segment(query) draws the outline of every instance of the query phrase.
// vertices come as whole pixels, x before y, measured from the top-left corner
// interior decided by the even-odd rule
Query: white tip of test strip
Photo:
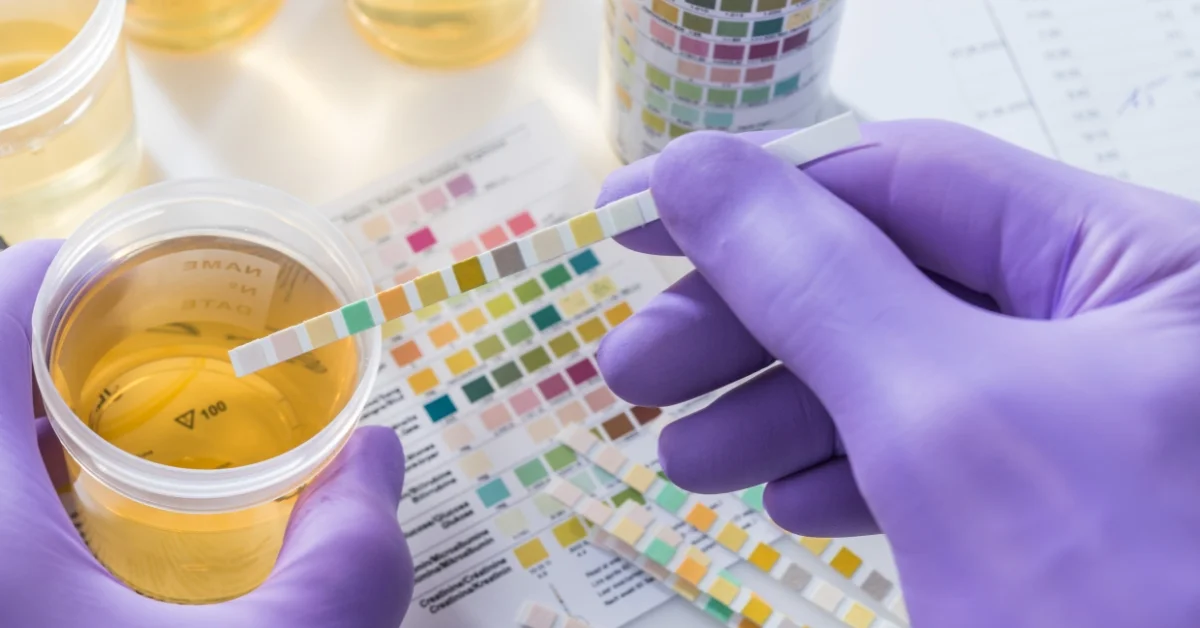
[[[518,625],[524,628],[552,628],[559,618],[558,613],[551,609],[541,604],[535,602],[527,601],[521,607],[516,618]]]
[[[261,369],[267,367],[267,358],[259,341],[255,341],[236,348],[229,352],[231,363],[237,377],[242,377]]]
[[[857,120],[853,113],[847,113],[785,136],[767,144],[763,147],[773,155],[795,165],[801,165],[853,145],[861,140],[861,134]]]

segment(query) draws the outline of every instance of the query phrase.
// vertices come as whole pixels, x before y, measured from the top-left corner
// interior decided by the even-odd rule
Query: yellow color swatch
[[[416,373],[408,378],[408,382],[415,395],[420,395],[432,389],[438,385],[439,381],[432,369],[427,368]]]
[[[442,311],[442,304],[435,304],[430,306],[421,308],[415,312],[417,318],[422,321],[428,320]]]
[[[508,294],[502,294],[488,301],[484,304],[493,319],[497,319],[514,310],[516,305]]]
[[[708,594],[726,606],[731,606],[738,593],[740,588],[736,585],[723,578],[717,577],[708,590]]]
[[[559,306],[563,313],[567,317],[573,317],[587,309],[588,304],[581,291],[576,291],[566,296],[559,300]]]
[[[494,467],[492,462],[484,450],[477,450],[460,459],[459,466],[463,473],[470,478],[478,478],[486,475],[490,473]]]
[[[399,335],[406,329],[402,319],[394,319],[384,323],[381,328],[381,333],[384,338],[390,338]]]
[[[486,317],[479,308],[475,308],[459,316],[457,320],[460,326],[465,333],[470,333],[488,323]]]
[[[824,552],[827,547],[832,543],[832,539],[817,537],[801,537],[799,543],[813,554],[818,556]]]
[[[728,549],[736,553],[739,552],[750,536],[743,529],[731,522],[728,521],[716,538],[717,542]]]
[[[780,557],[780,553],[770,546],[764,543],[759,543],[748,558],[749,562],[765,572],[771,570]]]
[[[635,463],[631,467],[623,479],[625,483],[640,493],[646,493],[649,488],[656,478],[656,476],[653,471],[643,465]]]
[[[615,536],[631,546],[635,545],[644,533],[644,528],[627,518],[622,518],[613,528],[611,533]]]
[[[451,322],[447,322],[430,330],[429,337],[432,342],[436,347],[440,348],[456,340],[460,336]]]
[[[458,375],[471,369],[478,365],[475,358],[469,350],[464,349],[448,357],[445,361],[447,366],[453,374]]]
[[[807,23],[812,20],[813,9],[810,6],[796,11],[789,15],[786,22],[785,30],[793,30]]]
[[[419,296],[423,305],[428,306],[444,300],[448,297],[448,292],[440,272],[434,272],[417,278],[414,282]]]
[[[578,246],[583,247],[602,240],[604,236],[603,230],[595,212],[587,212],[573,218],[569,222],[569,226]]]
[[[609,323],[609,325],[614,327],[630,317],[633,313],[632,309],[627,303],[623,302],[605,312],[605,317]]]
[[[549,557],[548,553],[544,546],[539,539],[536,538],[518,547],[514,550],[514,554],[521,566],[527,569],[545,560]]]
[[[666,124],[663,118],[659,116],[647,108],[643,108],[642,119],[644,125],[659,134],[666,132]]]
[[[741,611],[743,617],[759,625],[764,625],[773,612],[773,608],[757,595],[752,594],[750,599]]]
[[[591,283],[588,289],[593,299],[598,302],[617,293],[619,289],[613,280],[608,277],[603,277]]]
[[[853,628],[868,628],[874,620],[876,616],[874,612],[857,603],[853,603],[851,607],[844,617],[844,622]]]
[[[665,20],[673,24],[679,23],[679,8],[671,4],[665,0],[653,0],[652,5],[653,12],[657,14]]]
[[[585,321],[578,326],[577,330],[584,343],[589,344],[603,337],[607,331],[602,321],[598,318],[592,318]]]
[[[337,332],[330,314],[325,314],[305,322],[305,328],[312,342],[313,346],[321,346],[328,344],[337,340]]]
[[[829,561],[829,565],[846,578],[852,578],[862,564],[862,559],[848,548],[842,547],[833,558]]]
[[[712,526],[718,518],[717,513],[703,504],[696,503],[685,518],[686,521],[702,532],[707,532]]]
[[[477,257],[473,257],[457,263],[452,266],[452,270],[461,292],[467,291],[483,285],[487,282],[485,276],[481,263]]]
[[[587,531],[577,516],[572,518],[558,525],[553,528],[553,534],[560,545],[564,548],[568,547],[586,538]]]

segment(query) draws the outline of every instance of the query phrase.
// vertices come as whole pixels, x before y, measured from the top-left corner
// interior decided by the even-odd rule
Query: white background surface
[[[537,99],[546,103],[597,183],[619,164],[608,147],[597,103],[603,17],[602,0],[546,0],[542,20],[531,40],[504,59],[482,68],[446,74],[407,67],[375,52],[353,32],[339,0],[290,0],[270,26],[256,37],[231,49],[198,56],[179,56],[130,46],[139,124],[149,159],[158,178],[230,176],[268,183],[315,205],[332,201],[467,134],[494,118]],[[962,119],[954,93],[936,94],[955,87],[938,49],[920,34],[924,20],[898,0],[850,0],[834,80],[835,92],[867,117],[934,116]],[[635,626],[708,625],[711,619],[677,600],[642,618]],[[854,542],[870,561],[889,561],[884,543],[878,538]],[[740,572],[750,586],[757,574]],[[683,266],[667,264],[668,272],[678,274]],[[912,72],[915,63],[925,71]]]

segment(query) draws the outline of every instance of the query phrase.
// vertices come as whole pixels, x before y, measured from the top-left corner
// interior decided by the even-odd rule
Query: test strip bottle
[[[30,2],[26,0],[0,0],[0,237],[10,243],[33,237],[63,237],[90,213],[137,185],[140,168],[140,156],[124,47],[121,34],[125,0],[59,0],[52,2]]]
[[[367,41],[387,54],[414,65],[439,68],[460,68],[479,65],[501,57],[526,39],[536,25],[542,0],[346,0],[351,22]]]
[[[184,52],[206,51],[247,38],[268,24],[280,8],[283,0],[129,0],[127,15],[127,26],[130,36],[139,43],[160,48]]]
[[[115,576],[147,596],[182,603],[219,602],[245,593],[264,581],[275,563],[290,513],[302,488],[339,452],[353,429],[374,380],[381,349],[379,332],[358,334],[244,378],[236,377],[226,355],[231,347],[373,293],[368,272],[347,239],[314,210],[279,191],[238,181],[169,181],[132,192],[96,214],[67,240],[48,272],[37,298],[33,323],[35,375],[51,423],[66,451],[68,484],[57,487],[90,549]]]
[[[607,32],[600,101],[610,128],[610,139],[619,157],[627,163],[660,151],[669,141],[691,131],[705,129],[740,132],[774,128],[802,128],[817,122],[829,114],[829,73],[837,41],[842,8],[847,0],[605,0]]]

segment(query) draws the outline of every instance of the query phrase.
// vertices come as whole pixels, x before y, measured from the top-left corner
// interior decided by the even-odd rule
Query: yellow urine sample
[[[139,43],[181,51],[200,51],[238,41],[253,34],[269,23],[282,4],[282,0],[128,0],[126,15],[127,32]]]
[[[113,55],[83,89],[36,116],[7,127],[0,123],[0,235],[10,243],[36,237],[63,237],[90,213],[137,185],[140,163],[129,80],[123,49],[119,43]],[[57,54],[74,38],[79,29],[48,21],[0,19],[0,93],[6,87],[3,83],[21,78]]]
[[[113,265],[77,298],[54,334],[50,363],[54,384],[78,418],[103,439],[126,452],[163,465],[200,470],[224,469],[257,463],[289,451],[320,431],[338,414],[353,393],[357,380],[357,347],[349,338],[240,379],[234,373],[227,354],[232,347],[340,306],[335,294],[305,267],[273,249],[221,237],[187,237],[153,246]],[[175,513],[133,501],[110,490],[72,463],[73,499],[80,531],[100,561],[131,587],[155,598],[186,602],[209,602],[235,597],[255,587],[268,575],[276,559],[296,494],[236,512],[213,514]]]
[[[541,0],[347,0],[352,22],[368,42],[403,61],[422,66],[447,68],[464,67],[482,64],[500,57],[524,40],[536,25]]]

